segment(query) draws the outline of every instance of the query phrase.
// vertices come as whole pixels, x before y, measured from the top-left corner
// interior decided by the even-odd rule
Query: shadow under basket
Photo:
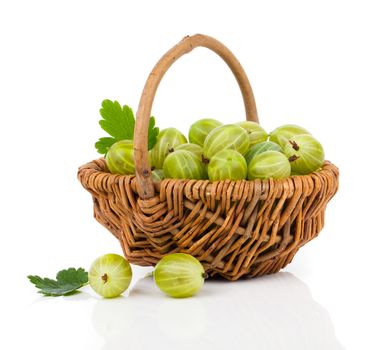
[[[223,58],[234,74],[241,90],[245,106],[247,120],[258,121],[253,93],[245,72],[235,57],[223,44],[208,36],[198,34],[184,39],[164,55],[154,68],[147,81],[142,95],[136,117],[134,148],[136,175],[129,176],[108,173],[104,157],[79,167],[78,177],[83,187],[92,194],[94,206],[94,217],[119,239],[126,258],[131,263],[143,266],[155,265],[164,255],[176,252],[188,253],[197,258],[210,276],[219,275],[231,280],[236,280],[242,277],[253,277],[276,272],[290,263],[300,247],[318,235],[324,225],[325,207],[338,190],[338,168],[326,160],[321,170],[308,175],[296,176],[278,180],[231,181],[227,180],[222,181],[165,179],[158,183],[152,181],[148,158],[147,142],[148,124],[156,90],[165,72],[179,57],[199,46],[209,48]]]

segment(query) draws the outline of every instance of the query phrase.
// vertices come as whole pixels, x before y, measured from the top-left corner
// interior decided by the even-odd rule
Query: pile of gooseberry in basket
[[[256,122],[244,121],[233,124],[224,124],[214,119],[201,119],[192,124],[187,137],[175,128],[168,128],[160,131],[155,144],[149,152],[149,160],[154,181],[159,181],[165,178],[182,179],[207,179],[211,181],[228,180],[280,179],[295,175],[305,175],[318,170],[322,167],[324,160],[324,151],[320,142],[305,129],[296,125],[283,125],[268,133]],[[105,157],[107,166],[111,173],[131,175],[135,172],[134,161],[133,140],[122,140],[113,144],[109,149]]]

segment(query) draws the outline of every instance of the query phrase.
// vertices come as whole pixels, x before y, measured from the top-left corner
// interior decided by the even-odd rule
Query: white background
[[[1,348],[8,349],[161,349],[378,349],[378,234],[378,180],[379,52],[378,45],[379,21],[376,1],[115,1],[13,1],[0,2],[0,138],[1,142],[0,203],[0,292]],[[100,103],[104,98],[115,99],[136,109],[145,80],[159,57],[184,36],[200,32],[216,37],[236,54],[249,76],[255,93],[261,124],[269,131],[282,124],[294,123],[307,127],[323,144],[328,158],[341,168],[340,190],[327,208],[326,225],[320,236],[302,249],[284,272],[263,278],[233,283],[208,281],[198,296],[182,301],[163,296],[150,279],[140,279],[147,271],[135,268],[134,288],[122,298],[102,301],[87,287],[82,294],[68,298],[41,298],[25,277],[34,274],[53,277],[58,270],[72,266],[87,268],[95,257],[110,252],[121,253],[120,246],[113,236],[92,218],[92,199],[75,178],[78,166],[98,157],[93,145],[97,138],[105,135],[98,125]],[[212,117],[228,123],[244,118],[242,99],[232,75],[216,55],[204,49],[197,49],[173,65],[160,85],[153,110],[160,127],[176,126],[186,133],[190,123],[203,117]]]

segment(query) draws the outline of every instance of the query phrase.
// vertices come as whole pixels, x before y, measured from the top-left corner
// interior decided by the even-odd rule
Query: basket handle
[[[240,63],[229,49],[221,43],[212,37],[200,34],[191,36],[187,36],[171,49],[160,59],[151,72],[145,84],[140,100],[136,116],[135,134],[134,143],[134,152],[138,194],[143,199],[147,199],[154,196],[154,188],[151,176],[151,170],[148,161],[148,127],[153,101],[159,84],[163,76],[174,62],[183,55],[190,52],[197,47],[205,47],[213,51],[223,59],[232,71],[239,85],[244,101],[246,115],[246,119],[258,122],[257,112],[253,92],[246,74]]]

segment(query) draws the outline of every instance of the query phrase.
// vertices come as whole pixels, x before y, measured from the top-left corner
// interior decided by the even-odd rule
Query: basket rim
[[[262,187],[273,184],[282,185],[288,181],[288,179],[299,179],[303,180],[308,179],[312,181],[314,177],[325,175],[332,175],[338,184],[339,168],[330,161],[329,160],[325,160],[321,169],[306,175],[294,175],[281,179],[275,179],[271,178],[267,179],[259,179],[249,180],[245,179],[241,180],[226,180],[214,181],[206,180],[184,179],[164,179],[158,182],[154,182],[155,195],[160,194],[161,184],[168,181],[172,183],[185,183],[192,182],[196,185],[204,186],[205,184],[213,186],[214,185],[248,183],[260,184]],[[81,178],[85,176],[102,176],[102,183],[107,188],[105,184],[109,184],[117,182],[122,182],[126,181],[136,185],[137,180],[135,174],[131,175],[114,174],[107,171],[106,162],[104,156],[89,162],[79,167],[77,176],[82,185],[87,189],[92,186],[85,186],[84,182],[88,182]],[[151,198],[144,199],[139,196],[140,200],[149,201]],[[296,185],[296,181],[294,181],[295,187]]]

